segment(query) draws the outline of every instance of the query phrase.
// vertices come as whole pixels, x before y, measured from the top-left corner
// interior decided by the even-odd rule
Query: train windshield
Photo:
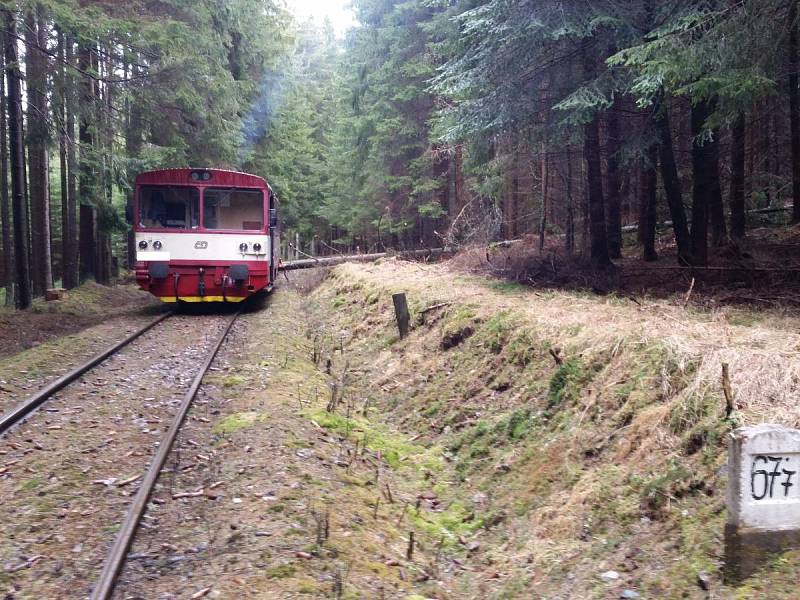
[[[241,189],[231,188],[227,189],[217,188],[208,188],[204,191],[203,202],[203,225],[205,229],[220,230],[262,230],[264,226],[264,193],[260,190]]]
[[[140,190],[140,226],[148,228],[196,229],[199,225],[199,189],[191,187],[142,186]]]

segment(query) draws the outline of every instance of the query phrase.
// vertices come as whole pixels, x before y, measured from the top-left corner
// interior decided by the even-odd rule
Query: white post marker
[[[728,474],[726,540],[726,578],[735,582],[752,574],[772,553],[800,546],[800,431],[778,425],[762,424],[757,426],[736,429],[731,435],[728,459]]]

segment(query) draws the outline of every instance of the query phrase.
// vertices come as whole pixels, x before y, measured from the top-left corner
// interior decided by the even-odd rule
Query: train
[[[136,259],[134,267],[136,281],[140,288],[152,294],[165,303],[237,303],[261,292],[272,290],[278,270],[278,198],[265,179],[251,174],[210,168],[184,168],[149,171],[139,174],[135,181],[132,216]]]

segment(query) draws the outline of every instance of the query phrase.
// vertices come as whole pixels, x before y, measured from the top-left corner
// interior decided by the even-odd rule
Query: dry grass
[[[721,394],[721,363],[728,363],[737,406],[744,424],[766,420],[792,426],[800,424],[800,405],[794,401],[800,393],[800,314],[785,308],[778,311],[751,311],[748,325],[732,325],[730,321],[744,320],[742,310],[724,307],[711,311],[699,312],[673,301],[661,299],[638,299],[639,304],[616,296],[597,296],[565,291],[532,292],[522,288],[496,293],[484,279],[459,275],[446,264],[424,265],[388,260],[376,265],[346,265],[339,267],[345,279],[381,284],[394,291],[413,291],[431,305],[439,302],[479,303],[481,312],[487,315],[510,309],[525,316],[526,322],[541,336],[564,345],[564,349],[577,348],[589,354],[618,345],[630,346],[660,344],[681,364],[694,363],[698,364],[696,375],[680,396],[688,396],[707,391]]]

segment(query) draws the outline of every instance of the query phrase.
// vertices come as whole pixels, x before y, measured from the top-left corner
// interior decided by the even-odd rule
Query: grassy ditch
[[[714,588],[735,595],[720,582],[721,534],[724,512],[726,434],[737,424],[759,417],[756,411],[747,412],[745,389],[740,390],[741,410],[727,420],[722,389],[709,375],[709,356],[699,349],[705,335],[718,336],[713,315],[686,317],[689,334],[698,331],[696,346],[677,342],[667,327],[643,318],[637,307],[621,298],[597,298],[559,293],[533,294],[518,286],[482,282],[396,262],[367,267],[346,265],[336,268],[309,300],[315,317],[330,332],[346,332],[346,341],[333,352],[333,370],[357,367],[359,374],[349,379],[348,392],[369,408],[357,418],[308,413],[322,426],[347,437],[373,436],[366,431],[394,430],[392,443],[384,448],[388,463],[400,468],[402,456],[420,466],[421,457],[441,455],[435,472],[445,509],[433,529],[480,540],[480,550],[466,551],[456,543],[449,559],[470,561],[469,571],[453,570],[449,583],[460,598],[473,593],[477,573],[503,573],[480,582],[485,597],[528,597],[532,594],[601,599],[631,588],[646,597],[705,597],[697,583],[700,572],[711,577]],[[390,294],[406,291],[413,320],[410,338],[397,340]],[[619,578],[607,584],[598,575],[610,569],[619,572]],[[375,433],[373,450],[380,446],[381,434]],[[762,333],[743,329],[743,337]],[[759,578],[773,577],[769,568]]]

